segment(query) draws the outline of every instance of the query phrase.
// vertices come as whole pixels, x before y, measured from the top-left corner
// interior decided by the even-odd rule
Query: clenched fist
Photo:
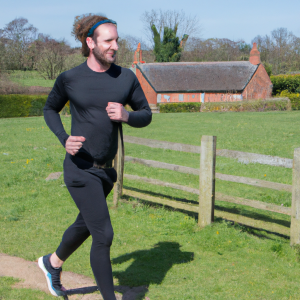
[[[85,140],[86,139],[82,136],[69,136],[69,137],[66,142],[65,147],[66,150],[69,154],[74,155],[77,153],[82,146],[82,144]]]
[[[107,105],[106,110],[110,119],[113,121],[118,122],[127,122],[129,117],[129,113],[126,110],[122,104],[113,102],[108,102],[108,107]]]

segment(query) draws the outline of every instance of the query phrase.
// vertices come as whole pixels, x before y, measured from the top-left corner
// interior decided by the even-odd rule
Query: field
[[[52,87],[54,84],[55,80],[46,80],[43,78],[41,76],[37,71],[25,71],[15,70],[17,71],[12,71],[10,74],[10,79],[13,81],[25,86],[33,86]]]
[[[201,230],[197,226],[196,216],[126,198],[117,209],[110,209],[115,235],[111,251],[115,284],[134,286],[149,285],[147,296],[151,299],[173,299],[184,300],[191,299],[299,299],[299,251],[290,247],[288,238],[216,219],[213,225]],[[64,229],[75,220],[77,210],[64,185],[63,178],[46,183],[45,178],[52,172],[62,171],[64,150],[45,124],[42,117],[0,119],[0,154],[2,170],[0,177],[0,221],[1,235],[0,252],[18,256],[32,261],[41,255],[54,251],[60,241]],[[124,134],[147,138],[198,145],[202,135],[217,135],[217,149],[230,149],[293,158],[293,149],[300,146],[300,112],[294,112],[155,114],[150,126],[141,130],[124,126]],[[217,172],[291,184],[293,179],[291,169],[252,164],[241,164],[233,159],[217,157]],[[291,193],[247,186],[240,184],[217,180],[216,190],[225,194],[290,206],[291,202]],[[199,167],[199,155],[152,148],[125,143],[126,155],[172,163],[195,168]],[[128,162],[125,166],[125,173],[158,179],[197,188],[199,179],[195,176],[151,168]],[[197,201],[197,196],[185,192],[124,179],[124,186],[128,189],[143,190],[161,197]],[[252,209],[242,206],[217,202],[215,208],[276,222],[288,226],[290,217],[279,214]],[[90,238],[85,243],[65,264],[64,269],[92,277],[89,261]],[[9,289],[14,280],[7,278],[0,278],[0,294],[9,299],[26,299],[30,293],[30,299],[49,299],[48,295],[34,291]],[[70,118],[62,117],[68,132],[70,131]],[[108,205],[112,207],[112,194],[108,198]]]

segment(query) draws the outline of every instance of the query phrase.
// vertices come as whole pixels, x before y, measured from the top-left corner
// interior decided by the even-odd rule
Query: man
[[[50,292],[55,296],[64,295],[64,289],[60,281],[60,274],[62,270],[62,265],[71,254],[91,235],[93,240],[90,255],[91,266],[100,292],[105,300],[116,300],[114,292],[110,255],[110,248],[113,237],[113,231],[107,206],[106,198],[111,190],[116,179],[116,173],[114,169],[105,167],[106,163],[112,160],[116,154],[118,145],[118,130],[121,130],[121,121],[135,127],[143,127],[150,124],[152,116],[148,103],[137,79],[133,72],[115,65],[118,36],[115,22],[104,17],[95,15],[89,15],[76,19],[73,32],[82,43],[82,54],[88,57],[86,62],[73,69],[59,75],[44,107],[44,115],[46,123],[58,138],[67,151],[64,163],[64,179],[67,187],[75,203],[80,211],[75,222],[64,233],[61,243],[55,252],[39,258],[38,263],[45,274]],[[71,137],[65,132],[59,115],[60,111],[69,99],[72,116]],[[124,107],[128,103],[134,111],[129,113]]]

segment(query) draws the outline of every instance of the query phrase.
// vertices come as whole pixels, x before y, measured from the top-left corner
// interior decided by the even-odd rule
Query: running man
[[[106,197],[110,192],[116,179],[116,173],[114,169],[106,167],[106,163],[110,161],[115,157],[118,146],[118,131],[121,127],[121,121],[133,127],[143,127],[150,124],[152,116],[148,103],[137,79],[132,71],[114,64],[118,47],[118,35],[116,22],[99,15],[89,15],[78,18],[74,24],[73,34],[82,44],[82,54],[88,58],[86,62],[74,68],[59,75],[44,107],[44,115],[46,123],[66,149],[66,156],[64,162],[64,181],[79,211],[78,215],[75,221],[64,233],[60,244],[55,252],[39,258],[38,263],[46,276],[49,290],[55,296],[63,296],[65,290],[62,285],[60,279],[63,264],[72,253],[91,235],[92,243],[90,254],[90,263],[100,292],[105,300],[115,300],[110,254],[110,248],[113,238],[113,230],[106,201]],[[72,116],[72,124],[70,137],[65,131],[59,113],[69,99]],[[124,109],[125,104],[129,104],[134,111],[129,112]]]

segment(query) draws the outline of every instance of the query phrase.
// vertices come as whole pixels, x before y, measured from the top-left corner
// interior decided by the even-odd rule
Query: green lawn
[[[111,209],[111,217],[115,234],[111,253],[115,283],[130,286],[149,285],[147,296],[151,299],[181,299],[298,299],[300,269],[298,252],[289,246],[289,239],[277,235],[232,224],[216,219],[213,225],[200,230],[194,215],[139,202],[132,198],[119,204],[118,209]],[[55,137],[46,126],[42,117],[25,118],[0,119],[0,159],[2,170],[0,177],[0,221],[1,235],[0,252],[18,256],[31,260],[55,250],[66,227],[74,221],[77,210],[64,185],[63,178],[46,183],[45,178],[52,172],[62,171],[64,150]],[[136,129],[124,126],[125,134],[148,138],[199,145],[201,135],[217,135],[217,148],[260,153],[292,158],[294,148],[300,146],[299,129],[300,112],[271,112],[267,113],[221,113],[159,114],[153,115],[153,121],[148,128]],[[217,158],[217,172],[256,178],[290,184],[292,180],[291,169],[252,164],[244,165],[232,159]],[[290,206],[291,193],[283,192],[217,180],[216,190],[225,194]],[[151,148],[125,143],[126,155],[162,161],[193,167],[199,167],[199,155]],[[197,188],[199,179],[195,176],[151,168],[126,162],[125,173],[146,176]],[[154,186],[136,181],[123,180],[126,188],[158,194],[162,197],[197,201],[196,195],[163,187]],[[288,226],[289,217],[236,205],[216,202],[217,208],[276,222]],[[92,277],[89,263],[90,239],[65,263],[64,269]],[[18,299],[14,292],[23,293],[9,288],[13,283],[10,278],[0,280],[0,294],[5,287],[5,299]],[[63,117],[63,122],[69,132],[71,118]],[[27,289],[24,293],[32,293],[31,300],[40,298]],[[112,207],[112,194],[108,198],[108,205]]]
[[[53,296],[45,294],[45,293],[40,291],[22,288],[23,289],[10,287],[19,281],[15,279],[10,277],[0,277],[0,299],[7,300],[15,300],[24,299],[37,300],[53,300]]]
[[[18,70],[16,71],[12,71],[10,75],[10,79],[13,81],[25,86],[36,86],[49,87],[53,87],[55,80],[50,80],[42,78],[40,74],[36,71],[22,71]]]

